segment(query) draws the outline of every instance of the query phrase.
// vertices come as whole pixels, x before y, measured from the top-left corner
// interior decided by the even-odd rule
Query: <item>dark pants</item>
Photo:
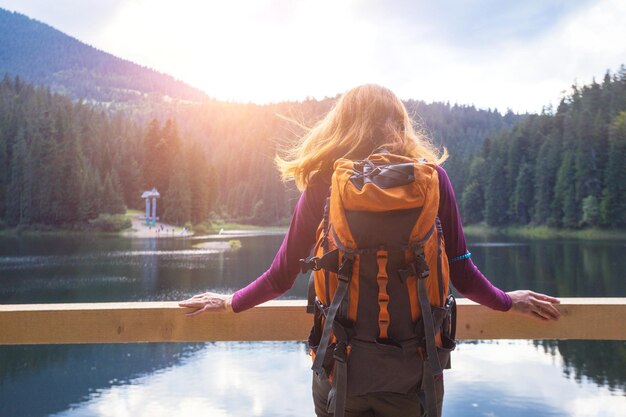
[[[345,417],[420,417],[424,415],[420,397],[423,393],[417,386],[414,392],[403,394],[388,392],[380,392],[357,396],[347,396],[346,403]],[[332,386],[327,379],[318,377],[314,372],[313,375],[312,391],[316,417],[333,417],[334,414],[327,412],[328,394]],[[437,397],[438,414],[441,415],[444,390],[442,377],[435,379],[435,386]]]

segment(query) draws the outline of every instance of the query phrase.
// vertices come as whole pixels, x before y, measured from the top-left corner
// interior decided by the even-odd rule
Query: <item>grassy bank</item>
[[[128,210],[125,215],[105,216],[89,223],[60,226],[39,225],[21,226],[10,228],[0,229],[0,236],[45,236],[49,235],[60,236],[83,235],[87,234],[92,235],[108,235],[112,236],[125,235],[131,228],[130,222],[131,218],[135,218],[142,213],[137,210]],[[196,225],[187,225],[194,233],[200,235],[214,233],[218,233],[222,230],[263,231],[285,231],[288,226],[263,226],[235,223],[204,223]]]
[[[266,230],[279,231],[286,230],[288,226],[261,226],[244,224],[236,223],[216,223],[211,223],[211,231],[216,233],[222,230],[245,230],[249,231],[260,230]]]
[[[626,230],[590,228],[584,229],[557,229],[544,226],[511,226],[500,228],[489,227],[484,225],[469,225],[464,227],[465,235],[472,237],[491,237],[498,236],[519,237],[533,239],[570,239],[593,240],[626,240]]]
[[[85,223],[79,223],[56,226],[37,224],[25,226],[21,225],[12,228],[8,228],[0,230],[0,236],[17,236],[21,235],[30,236],[44,236],[51,235],[56,236],[93,234],[102,235],[119,235],[119,233],[130,229],[132,225],[131,218],[133,213],[129,211],[125,214],[118,214],[114,215],[102,214],[97,218]]]
[[[76,236],[87,235],[110,236],[119,236],[119,232],[114,232],[98,230],[90,228],[82,227],[71,228],[53,227],[38,228],[35,225],[33,228],[17,227],[0,230],[0,236],[6,236],[10,237],[19,236],[31,236],[35,237],[40,236]]]

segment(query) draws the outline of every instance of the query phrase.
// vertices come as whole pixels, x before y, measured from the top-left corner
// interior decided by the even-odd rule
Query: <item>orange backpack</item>
[[[433,377],[449,366],[449,353],[454,347],[454,299],[449,294],[449,273],[442,232],[437,215],[439,203],[438,174],[435,165],[380,151],[361,161],[342,159],[336,161],[323,221],[318,228],[318,238],[313,256],[301,261],[303,272],[313,269],[310,285],[309,311],[315,314],[314,325],[309,339],[315,372],[330,379],[333,385],[329,398],[329,409],[337,417],[343,416],[346,395],[360,395],[372,392],[406,392],[418,385],[425,391],[427,416],[436,417],[436,409]]]

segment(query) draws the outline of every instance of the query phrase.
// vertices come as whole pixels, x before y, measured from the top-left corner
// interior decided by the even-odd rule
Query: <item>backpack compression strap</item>
[[[334,417],[343,417],[345,410],[345,403],[347,392],[347,335],[342,326],[335,322],[335,318],[339,308],[346,296],[352,274],[354,259],[354,255],[350,253],[344,253],[341,265],[338,269],[338,285],[332,301],[325,314],[325,321],[320,342],[317,350],[313,364],[312,369],[317,375],[329,378],[323,366],[323,364],[333,329],[336,329],[336,336],[338,341],[334,352],[335,366],[334,381],[332,391],[333,399],[328,410],[334,412]]]
[[[338,310],[347,292],[352,274],[352,270],[354,255],[347,253],[343,255],[342,263],[337,272],[338,280],[338,285],[332,301],[325,314],[325,321],[319,346],[315,356],[312,368],[318,375],[327,376],[322,366],[333,328],[333,323]]]
[[[415,261],[412,266],[413,267],[417,278],[418,294],[424,329],[426,348],[426,361],[429,363],[424,363],[423,389],[425,394],[427,417],[438,417],[437,410],[437,404],[434,380],[434,376],[442,374],[441,366],[439,362],[435,340],[435,326],[431,307],[426,286],[426,280],[430,273],[429,267],[425,260],[423,249],[421,247],[415,251]]]

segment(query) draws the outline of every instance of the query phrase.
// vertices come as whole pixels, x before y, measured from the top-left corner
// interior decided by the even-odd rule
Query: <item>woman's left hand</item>
[[[208,312],[231,311],[230,303],[232,296],[225,295],[209,292],[198,294],[186,300],[179,302],[179,307],[195,308],[196,310],[185,315],[187,316],[196,316]]]
[[[556,298],[528,290],[518,290],[506,293],[511,297],[512,303],[511,311],[512,311],[533,316],[542,320],[556,320],[560,317],[560,313],[553,304],[557,304],[561,302]]]

